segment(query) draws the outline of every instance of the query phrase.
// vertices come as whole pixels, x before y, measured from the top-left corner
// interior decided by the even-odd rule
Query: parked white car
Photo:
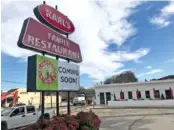
[[[22,127],[27,125],[36,123],[39,118],[41,114],[41,112],[39,111],[37,111],[36,107],[32,105],[22,105],[24,106],[19,106],[11,107],[7,108],[2,111],[1,112],[1,129],[4,130],[12,129]],[[53,111],[52,113],[53,109],[52,111],[48,111],[45,113],[49,113],[51,118],[53,115]]]

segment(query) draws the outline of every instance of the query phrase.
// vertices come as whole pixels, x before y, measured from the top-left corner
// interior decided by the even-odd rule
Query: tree
[[[158,79],[152,79],[149,81],[156,81]]]
[[[133,72],[129,71],[126,71],[122,73],[121,74],[112,76],[113,77],[107,78],[104,82],[104,84],[117,83],[126,83],[133,82],[137,82],[138,80]]]
[[[111,78],[107,78],[104,82],[104,84],[111,84],[112,83],[112,79]]]

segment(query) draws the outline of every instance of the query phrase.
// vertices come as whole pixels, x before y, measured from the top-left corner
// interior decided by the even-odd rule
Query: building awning
[[[173,95],[173,91],[171,87],[169,88],[170,92],[170,97],[173,98],[174,96]]]
[[[141,98],[140,97],[140,92],[137,88],[136,95],[137,99]]]
[[[124,91],[123,93],[121,89],[120,95],[120,99],[123,100],[124,98]]]

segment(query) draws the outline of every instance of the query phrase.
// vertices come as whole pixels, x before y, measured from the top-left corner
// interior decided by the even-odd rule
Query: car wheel
[[[5,122],[1,122],[1,129],[4,130],[8,130],[7,125],[7,123]]]

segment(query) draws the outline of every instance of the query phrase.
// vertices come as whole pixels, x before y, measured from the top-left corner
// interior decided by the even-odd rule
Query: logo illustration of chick
[[[46,79],[50,79],[53,73],[53,70],[51,66],[49,65],[47,65],[46,68]]]

